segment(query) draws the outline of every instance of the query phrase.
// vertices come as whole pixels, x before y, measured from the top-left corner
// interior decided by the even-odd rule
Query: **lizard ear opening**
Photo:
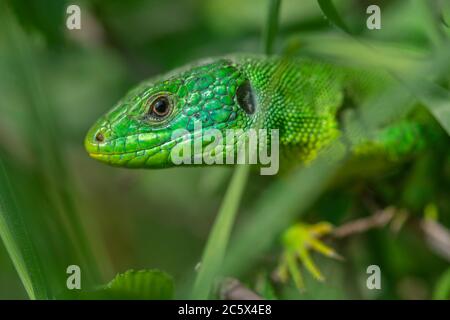
[[[240,107],[248,114],[253,114],[255,111],[256,107],[256,103],[253,90],[248,80],[246,80],[237,88],[236,95],[237,101]]]

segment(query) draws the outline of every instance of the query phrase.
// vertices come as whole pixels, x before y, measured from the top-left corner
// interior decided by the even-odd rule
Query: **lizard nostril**
[[[103,142],[104,140],[104,135],[100,132],[98,132],[95,136],[95,140],[98,142]]]

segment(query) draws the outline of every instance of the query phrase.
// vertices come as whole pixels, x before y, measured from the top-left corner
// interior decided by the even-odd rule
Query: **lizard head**
[[[181,69],[165,76],[143,82],[132,90],[107,113],[98,120],[89,131],[85,139],[85,147],[90,156],[107,164],[133,168],[159,168],[172,166],[171,149],[189,135],[194,135],[194,123],[200,122],[203,129],[208,128],[218,129],[225,134],[225,130],[243,127],[251,121],[255,108],[254,98],[249,82],[236,64],[226,59],[218,59],[211,62]],[[173,132],[178,129],[184,129],[186,133],[184,137],[173,138]]]

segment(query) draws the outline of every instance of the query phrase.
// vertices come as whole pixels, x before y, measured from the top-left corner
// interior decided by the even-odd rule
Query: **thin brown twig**
[[[227,300],[263,300],[263,298],[251,290],[246,287],[238,280],[234,278],[227,278],[222,282],[220,290],[220,295],[222,299]]]
[[[394,216],[396,210],[392,207],[389,207],[382,210],[377,210],[377,212],[372,215],[368,217],[357,219],[346,223],[340,226],[335,228],[331,235],[332,237],[337,238],[342,238],[350,236],[355,234],[359,234],[367,231],[374,228],[379,228],[383,227],[391,221]]]
[[[431,250],[435,253],[450,262],[450,231],[442,225],[436,221],[428,219],[423,219],[419,222],[419,226],[424,235],[425,240],[429,246]]]
[[[372,215],[368,217],[355,220],[346,223],[340,226],[335,228],[331,236],[339,239],[362,233],[374,228],[379,228],[383,227],[395,219],[398,215],[404,223],[405,217],[405,211],[397,209],[393,207],[388,207],[384,209],[376,209],[376,212]],[[425,219],[419,219],[409,216],[408,218],[412,224],[417,226],[422,234],[431,251],[448,261],[450,261],[450,230],[435,220]],[[399,227],[392,228],[398,231]]]

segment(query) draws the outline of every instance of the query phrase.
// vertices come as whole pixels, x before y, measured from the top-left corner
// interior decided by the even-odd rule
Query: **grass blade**
[[[223,262],[231,231],[237,212],[238,208],[249,173],[249,165],[241,165],[236,168],[230,184],[227,189],[224,199],[215,222],[202,257],[201,265],[193,287],[192,296],[195,299],[207,299],[214,279],[219,273],[219,269]],[[272,50],[273,44],[278,28],[278,19],[281,0],[271,0],[269,8],[268,19],[263,37],[263,42],[266,54],[270,54]]]
[[[67,160],[63,157],[60,141],[63,129],[59,127],[60,121],[56,111],[49,102],[40,73],[38,59],[36,58],[38,51],[32,38],[28,36],[20,27],[8,6],[5,3],[2,7],[2,25],[6,31],[7,39],[16,54],[13,63],[18,66],[15,76],[17,80],[21,85],[23,94],[27,102],[27,126],[29,139],[28,146],[37,156],[36,169],[45,176],[43,192],[51,201],[51,209],[49,213],[57,224],[61,232],[60,237],[66,246],[65,251],[67,255],[73,254],[80,263],[86,267],[87,278],[92,282],[99,281],[100,275],[95,257],[88,243],[88,239],[77,211],[73,197],[74,191],[72,187],[70,174],[66,166]]]
[[[333,25],[349,34],[351,33],[349,29],[339,14],[336,8],[332,2],[331,0],[318,0],[318,3],[322,11],[326,17]]]
[[[419,97],[423,104],[427,107],[443,128],[444,128],[448,135],[450,135],[450,95],[449,91],[432,83],[428,83],[424,81],[425,88],[430,89],[425,92],[422,91]]]
[[[28,232],[25,224],[17,207],[16,203],[6,171],[0,158],[0,236],[4,243],[10,257],[21,280],[30,299],[48,299],[50,295],[44,276],[43,269],[32,240]]]
[[[232,227],[238,210],[238,206],[240,202],[247,179],[249,169],[249,165],[241,165],[236,168],[222,204],[208,240],[202,259],[199,271],[194,286],[192,297],[195,299],[206,299],[210,291],[211,285],[223,262],[224,257]]]
[[[266,23],[263,29],[263,44],[264,52],[268,55],[273,54],[273,47],[278,30],[278,24],[279,12],[281,0],[270,0],[268,14]]]

